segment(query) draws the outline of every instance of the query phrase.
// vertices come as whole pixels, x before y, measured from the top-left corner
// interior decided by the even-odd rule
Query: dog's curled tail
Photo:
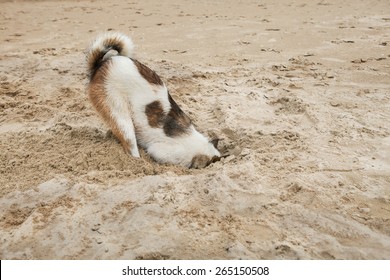
[[[93,41],[91,45],[87,51],[87,64],[89,76],[92,77],[102,64],[106,60],[110,57],[114,55],[118,55],[130,57],[132,56],[134,47],[132,40],[130,38],[123,34],[115,32],[108,32],[110,33],[105,33],[99,36]],[[117,53],[113,52],[116,51]]]

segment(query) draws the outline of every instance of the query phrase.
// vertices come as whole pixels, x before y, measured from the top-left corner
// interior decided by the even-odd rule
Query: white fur
[[[121,52],[121,55],[125,56],[130,57],[133,55],[134,45],[131,39],[128,37],[120,33],[116,32],[107,32],[109,33],[104,33],[97,37],[90,47],[89,49],[92,50],[90,51],[95,50],[104,51],[105,49],[106,42],[111,39],[115,39],[116,41],[120,41],[124,43],[124,47]]]
[[[138,143],[142,147],[158,162],[178,164],[186,167],[190,167],[193,157],[197,155],[205,155],[211,157],[220,155],[219,151],[209,142],[207,138],[198,132],[192,124],[190,127],[190,133],[175,137],[168,137],[164,132],[162,128],[156,128],[150,127],[145,111],[145,106],[155,101],[159,101],[162,105],[164,113],[168,113],[171,107],[166,86],[151,84],[141,76],[136,66],[130,58],[125,56],[132,53],[133,45],[130,39],[123,35],[115,34],[125,42],[126,47],[126,51],[119,55],[110,57],[111,61],[109,70],[105,80],[105,90],[109,100],[108,105],[111,109],[113,117],[117,123],[117,126],[123,131],[125,136],[134,144],[131,150],[132,156],[140,156],[135,143]],[[99,48],[101,43],[108,37],[103,35],[96,40],[92,47]]]

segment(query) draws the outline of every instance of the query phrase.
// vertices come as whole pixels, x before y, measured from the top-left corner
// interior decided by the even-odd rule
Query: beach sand
[[[267,1],[179,1],[0,1],[0,259],[390,259],[390,6],[388,1]],[[84,51],[99,33],[110,30],[119,31],[131,36],[136,46],[136,57],[159,74],[170,90],[171,95],[204,134],[223,138],[219,147],[230,156],[200,171],[156,163],[143,152],[138,160],[126,155],[118,142],[93,109],[86,94],[87,75]]]

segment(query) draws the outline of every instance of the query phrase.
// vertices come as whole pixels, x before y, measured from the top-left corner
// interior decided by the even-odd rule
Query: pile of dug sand
[[[2,259],[390,259],[390,33],[390,7],[387,1],[276,1],[157,1],[110,1],[109,7],[104,1],[0,1],[0,254]],[[174,98],[203,133],[221,137],[220,148],[231,156],[200,170],[190,170],[175,166],[157,164],[143,152],[139,160],[127,155],[89,103],[85,90],[87,81],[84,51],[97,34],[108,29],[123,32],[134,38],[137,58],[160,74]]]

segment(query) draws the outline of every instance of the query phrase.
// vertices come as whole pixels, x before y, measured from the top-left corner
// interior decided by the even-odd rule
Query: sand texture
[[[268,1],[180,1],[0,1],[0,259],[390,259],[390,6],[388,0],[364,1]],[[190,117],[203,134],[220,136],[220,150],[230,156],[201,170],[191,170],[174,166],[157,164],[142,151],[140,160],[126,155],[118,142],[93,109],[86,95],[87,76],[84,51],[97,34],[109,30],[121,31],[132,37],[136,46],[135,57],[159,73],[175,100]]]

